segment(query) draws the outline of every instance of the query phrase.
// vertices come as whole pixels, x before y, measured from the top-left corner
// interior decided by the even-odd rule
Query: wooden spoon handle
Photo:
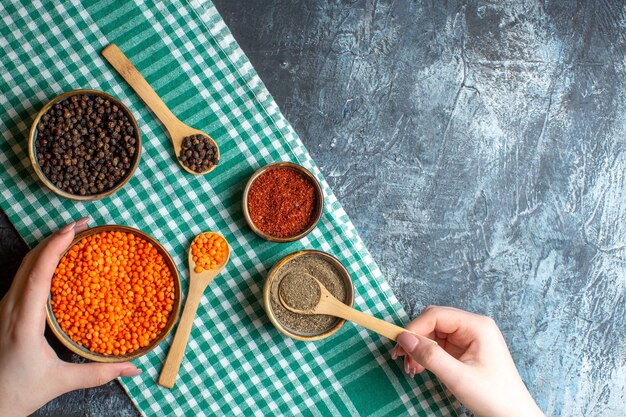
[[[407,332],[412,334],[421,339],[431,343],[438,344],[433,340],[403,328],[350,307],[331,296],[331,299],[324,297],[325,299],[323,304],[328,306],[325,313],[351,321],[379,334],[384,336],[391,340],[396,341],[398,336],[402,333]]]
[[[171,128],[181,123],[178,119],[169,109],[132,63],[115,44],[111,44],[102,50],[102,55],[118,72],[128,83],[146,104],[155,114],[171,133]]]
[[[206,286],[201,288],[196,285],[192,281],[190,285],[189,291],[185,305],[177,330],[160,375],[158,382],[159,385],[170,389],[174,386],[182,360],[184,355],[199,303]]]

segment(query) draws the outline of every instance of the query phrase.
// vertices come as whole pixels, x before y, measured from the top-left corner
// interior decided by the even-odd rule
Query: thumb
[[[438,345],[431,343],[424,342],[415,336],[405,331],[398,337],[397,341],[407,354],[409,354],[414,360],[425,368],[432,372],[445,384],[450,388],[462,377],[463,369],[465,365],[450,355]]]
[[[129,377],[138,375],[142,372],[134,364],[127,362],[125,363],[108,364],[106,363],[90,363],[82,364],[64,363],[62,373],[65,380],[65,385],[66,391],[70,391],[78,389],[96,387],[105,384],[118,377]]]

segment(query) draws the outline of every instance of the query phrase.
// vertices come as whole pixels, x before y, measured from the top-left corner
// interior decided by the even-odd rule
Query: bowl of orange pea
[[[47,305],[47,321],[52,331],[66,347],[83,358],[99,362],[123,362],[143,356],[161,343],[170,332],[176,321],[181,305],[181,287],[179,274],[173,260],[165,249],[153,238],[140,230],[120,225],[109,225],[91,228],[78,234],[62,256],[52,279],[50,296]]]

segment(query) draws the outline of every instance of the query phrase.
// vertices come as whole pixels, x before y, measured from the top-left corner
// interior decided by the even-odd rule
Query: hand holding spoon
[[[200,236],[213,235],[223,238],[217,233],[210,232],[196,236],[188,252],[188,259],[190,275],[190,280],[188,293],[183,312],[179,322],[177,330],[163,367],[158,381],[159,385],[169,388],[174,386],[181,362],[184,355],[190,333],[197,310],[200,301],[206,288],[212,281],[225,267],[229,259],[230,249],[226,242],[226,254],[223,260],[217,265],[211,269],[196,272],[197,266],[191,249]]]
[[[311,275],[305,273],[297,275],[289,274],[284,277],[280,284],[279,297],[281,304],[288,310],[295,313],[308,315],[313,314],[323,314],[337,317],[351,321],[395,341],[400,334],[406,332],[410,333],[423,340],[436,344],[438,343],[424,336],[415,333],[393,324],[364,313],[346,305],[336,298],[326,289],[324,285]],[[303,282],[299,285],[294,281],[292,285],[282,285],[287,282],[284,280],[302,280],[311,281],[313,288],[317,287],[319,291],[316,302],[313,298],[306,300],[301,309],[295,308],[292,297],[297,297],[301,294],[301,289],[309,286],[307,282]],[[300,288],[296,292],[300,294],[292,294],[290,288]]]
[[[213,139],[207,134],[199,130],[193,128],[180,121],[169,109],[121,50],[115,44],[111,44],[102,50],[102,55],[118,72],[128,83],[165,126],[172,142],[177,160],[183,168],[188,172],[195,175],[203,175],[212,171],[218,165],[220,156],[219,148]],[[211,164],[206,170],[199,172],[192,170],[181,161],[180,157],[183,144],[183,139],[197,135],[203,136],[209,139],[210,143],[215,147],[215,163]]]

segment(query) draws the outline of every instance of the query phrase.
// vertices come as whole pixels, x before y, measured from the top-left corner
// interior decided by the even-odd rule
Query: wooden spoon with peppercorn
[[[210,172],[218,165],[220,156],[219,148],[214,140],[207,134],[191,127],[180,121],[170,110],[120,49],[113,43],[103,49],[102,54],[105,58],[129,84],[145,103],[165,126],[171,139],[178,162],[188,172],[195,175],[202,175]]]
[[[188,256],[190,277],[188,293],[176,333],[159,377],[158,384],[169,389],[174,386],[187,344],[200,301],[207,287],[221,272],[228,262],[230,254],[230,248],[224,237],[213,231],[196,236],[190,246]]]
[[[404,332],[408,332],[423,340],[436,344],[434,340],[418,334],[355,309],[345,304],[332,295],[321,282],[311,275],[304,273],[292,274],[285,275],[280,283],[279,294],[279,300],[286,309],[294,313],[307,315],[316,314],[330,315],[351,321],[390,339],[396,341],[397,337]]]

